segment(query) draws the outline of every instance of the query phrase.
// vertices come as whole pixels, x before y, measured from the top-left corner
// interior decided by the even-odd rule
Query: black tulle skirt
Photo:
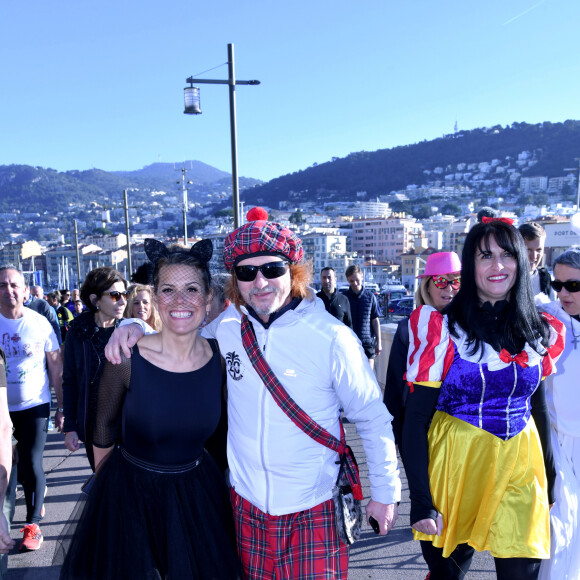
[[[230,580],[243,577],[235,548],[235,535],[229,495],[223,476],[209,455],[205,452],[196,463],[168,472],[152,471],[153,466],[142,464],[119,449],[115,449],[93,480],[89,493],[82,495],[58,543],[53,564],[62,565],[60,578],[68,580],[132,580],[181,580],[185,579]]]

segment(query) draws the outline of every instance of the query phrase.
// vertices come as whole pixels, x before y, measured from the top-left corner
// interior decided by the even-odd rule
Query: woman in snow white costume
[[[403,450],[411,495],[411,523],[430,571],[429,580],[463,578],[469,567],[474,551],[489,550],[495,559],[497,578],[508,580],[537,578],[541,560],[550,556],[549,516],[554,470],[549,443],[549,420],[542,379],[555,371],[555,362],[564,346],[564,326],[549,314],[540,315],[535,308],[525,244],[519,233],[506,218],[487,218],[467,234],[462,256],[461,289],[451,304],[441,313],[426,305],[412,312],[409,323],[410,345],[406,380],[412,384],[408,399],[403,434]]]

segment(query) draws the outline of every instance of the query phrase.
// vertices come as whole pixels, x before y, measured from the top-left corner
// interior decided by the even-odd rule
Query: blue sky
[[[297,0],[290,2],[257,0],[165,1],[137,0],[4,2],[0,10],[0,164],[27,164],[63,170],[76,169],[133,170],[158,161],[179,163],[186,159],[196,159],[231,172],[228,95],[226,86],[201,85],[202,116],[183,115],[183,90],[187,77],[226,63],[228,42],[235,45],[236,77],[241,80],[260,79],[261,86],[241,86],[236,89],[240,175],[266,180],[360,150],[370,151],[432,139],[452,132],[456,119],[460,129],[524,122],[561,121],[580,118],[580,59],[577,45],[580,4],[577,0],[488,0],[479,3],[454,0],[358,0]],[[206,78],[227,78],[227,65],[202,75]]]

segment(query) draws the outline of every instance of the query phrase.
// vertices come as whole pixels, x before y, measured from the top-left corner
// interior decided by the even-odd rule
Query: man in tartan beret
[[[300,238],[284,225],[268,221],[264,211],[256,208],[248,213],[248,222],[227,236],[224,247],[224,266],[233,274],[230,296],[233,302],[229,316],[225,314],[208,329],[218,340],[228,368],[228,391],[230,412],[228,450],[239,551],[247,578],[258,579],[269,578],[308,579],[333,577],[347,579],[348,547],[336,536],[334,511],[329,487],[336,476],[336,454],[306,436],[277,406],[242,344],[239,316],[250,321],[258,344],[273,373],[293,400],[315,421],[337,437],[340,431],[339,407],[344,400],[345,415],[355,422],[363,440],[373,482],[383,480],[371,492],[372,499],[367,506],[367,518],[372,515],[380,524],[380,532],[385,535],[395,522],[400,489],[389,418],[375,397],[380,391],[355,335],[330,315],[311,289],[312,264],[305,262]],[[384,444],[377,454],[372,448],[379,440]],[[363,400],[369,404],[363,411]],[[274,548],[269,542],[275,536]]]
[[[302,260],[303,256],[302,242],[299,237],[287,228],[277,223],[260,220],[247,223],[228,235],[225,240],[223,261],[227,271],[231,272],[234,266],[241,260],[251,256],[270,255],[277,255],[296,265]]]
[[[253,580],[288,580],[347,579],[348,547],[337,534],[333,492],[339,469],[337,453],[306,434],[279,406],[270,390],[274,376],[289,396],[317,425],[338,440],[341,433],[340,408],[348,419],[356,424],[366,455],[371,485],[371,498],[366,507],[367,520],[372,516],[378,523],[380,535],[386,535],[395,523],[401,486],[390,416],[382,402],[380,389],[359,341],[351,330],[328,313],[311,288],[312,265],[304,260],[301,240],[288,228],[267,220],[264,210],[251,210],[247,223],[228,235],[225,241],[224,264],[232,276],[228,294],[231,304],[219,317],[203,328],[203,336],[217,338],[226,365],[228,394],[228,458],[238,549],[246,578]],[[118,355],[121,346],[126,356],[130,355],[128,348],[136,342],[136,331],[121,336],[117,330],[112,340]],[[269,372],[263,373],[257,361],[266,360]],[[255,336],[254,349],[248,348],[247,342],[249,335]]]

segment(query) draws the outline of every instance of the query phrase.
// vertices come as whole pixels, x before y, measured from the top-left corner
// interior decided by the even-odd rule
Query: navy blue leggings
[[[10,416],[14,427],[14,437],[17,441],[18,458],[17,469],[17,480],[23,486],[26,504],[26,523],[39,523],[41,519],[41,512],[44,501],[46,479],[43,467],[43,453],[47,437],[48,425],[48,419],[50,412],[50,404],[47,403],[21,411],[11,412]]]
[[[431,573],[430,580],[460,580],[464,578],[469,569],[475,550],[467,544],[460,544],[448,558],[443,558],[443,549],[434,547],[430,541],[420,541],[422,552]],[[497,580],[534,580],[538,578],[541,560],[529,558],[494,558]]]

